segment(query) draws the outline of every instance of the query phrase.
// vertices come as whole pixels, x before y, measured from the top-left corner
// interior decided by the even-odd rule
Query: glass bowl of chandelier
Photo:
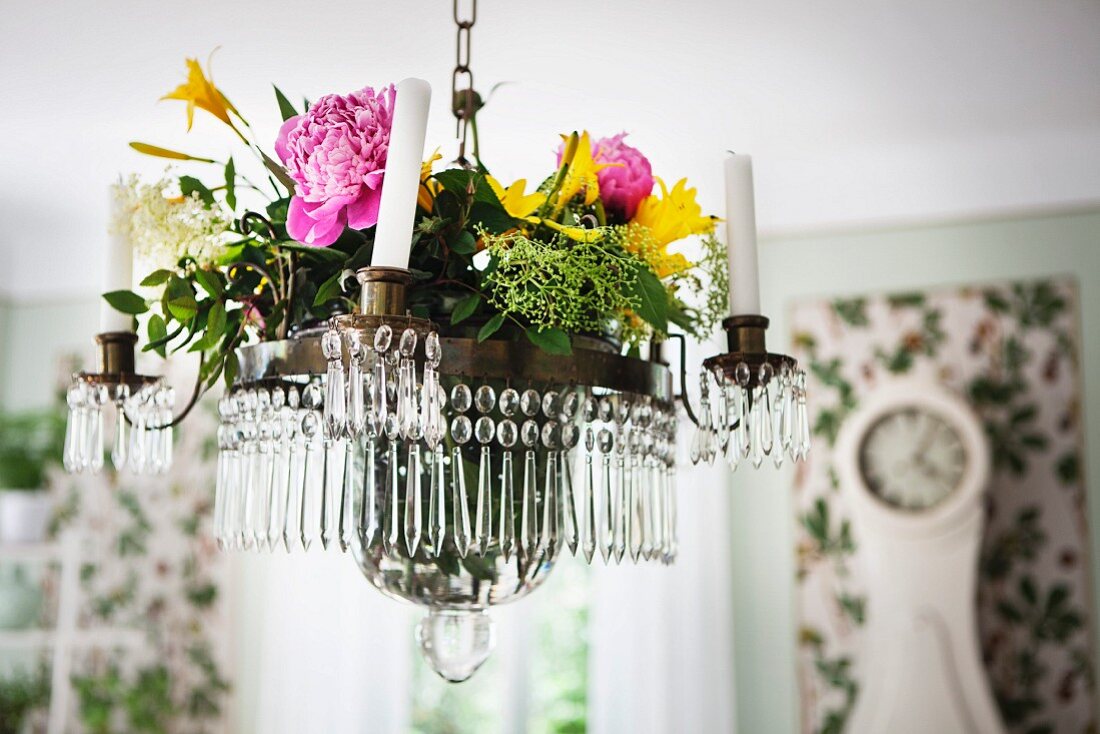
[[[322,548],[350,551],[368,580],[383,593],[428,608],[416,634],[424,655],[438,674],[453,682],[467,679],[491,653],[494,634],[488,608],[524,597],[544,581],[562,552],[608,563],[674,560],[676,553],[675,428],[670,376],[665,365],[622,356],[599,341],[578,339],[571,357],[552,357],[525,343],[441,336],[429,322],[412,317],[338,316],[325,328],[240,349],[240,377],[219,403],[219,454],[214,531],[222,548],[265,551]]]

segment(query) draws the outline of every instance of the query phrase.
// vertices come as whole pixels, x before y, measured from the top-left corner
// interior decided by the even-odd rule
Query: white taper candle
[[[397,84],[395,104],[379,209],[378,221],[371,265],[389,267],[408,268],[425,138],[431,91],[430,85],[422,79],[408,78]]]
[[[728,259],[731,315],[760,314],[759,282],[752,161],[750,156],[730,153],[725,162],[726,230],[726,239]]]
[[[133,250],[131,240],[123,223],[126,213],[119,210],[123,205],[114,185],[109,188],[110,202],[110,219],[108,229],[106,260],[104,264],[101,293],[132,289]],[[116,311],[101,297],[100,302],[100,332],[132,331],[132,316]]]

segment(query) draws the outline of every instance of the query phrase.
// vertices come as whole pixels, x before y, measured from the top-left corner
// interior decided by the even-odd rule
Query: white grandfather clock
[[[996,734],[1004,731],[981,660],[976,630],[976,577],[983,518],[982,497],[989,471],[989,452],[981,422],[965,402],[931,381],[903,380],[883,385],[846,421],[839,436],[836,453],[841,485],[852,511],[852,518],[866,571],[868,606],[865,646],[860,653],[861,689],[847,730],[848,734]]]

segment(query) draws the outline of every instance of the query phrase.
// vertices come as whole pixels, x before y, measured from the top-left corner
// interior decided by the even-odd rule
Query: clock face
[[[962,439],[955,427],[938,414],[914,406],[897,409],[884,415],[870,427],[864,435],[859,452],[860,472],[869,490],[882,501],[896,508],[918,512],[933,507],[957,489],[964,473],[967,459]]]

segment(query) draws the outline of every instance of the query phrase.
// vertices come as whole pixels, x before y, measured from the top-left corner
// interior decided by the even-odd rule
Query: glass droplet
[[[573,423],[564,423],[561,429],[561,436],[562,446],[565,450],[569,450],[575,447],[579,441],[580,431],[577,425]]]
[[[318,432],[320,428],[320,419],[317,413],[313,411],[309,411],[302,417],[302,432],[307,440],[313,438]]]
[[[501,446],[505,448],[510,448],[515,445],[518,437],[518,430],[516,424],[511,420],[505,419],[498,424],[497,429],[497,439]]]
[[[561,413],[565,419],[570,420],[576,416],[580,401],[577,391],[569,391],[562,399]]]
[[[480,413],[487,414],[493,410],[496,400],[496,394],[492,387],[488,385],[481,385],[474,394],[474,404],[476,408]]]
[[[590,423],[596,420],[598,416],[598,405],[596,399],[589,395],[584,401],[582,409],[582,416],[585,422]]]
[[[545,417],[550,418],[557,418],[561,413],[561,400],[558,392],[552,390],[545,393],[542,400],[542,410]]]
[[[425,355],[429,363],[433,366],[438,366],[441,360],[441,348],[438,333],[432,330],[425,339]]]
[[[457,412],[461,413],[466,411],[471,407],[472,401],[472,394],[470,388],[465,383],[459,383],[452,388],[451,395],[451,407]]]
[[[523,413],[527,416],[532,417],[536,415],[540,408],[540,397],[537,391],[533,389],[529,389],[524,391],[521,397],[520,406]]]
[[[406,328],[402,333],[399,342],[399,348],[400,354],[404,357],[411,357],[414,355],[417,343],[417,333],[411,328]]]
[[[605,422],[611,422],[614,412],[612,404],[609,398],[605,397],[600,399],[598,416],[600,421]]]
[[[766,386],[771,380],[774,375],[774,368],[770,363],[765,362],[760,365],[758,372],[758,380],[762,386]]]
[[[593,429],[589,426],[585,431],[585,447],[588,452],[592,452],[594,448],[595,444],[595,437]]]
[[[541,433],[542,445],[548,449],[557,449],[559,440],[559,425],[555,420],[551,420],[544,423]]]
[[[747,363],[743,362],[740,362],[736,365],[734,373],[735,381],[738,385],[744,387],[748,385],[751,378],[751,371]]]
[[[477,421],[474,427],[475,436],[480,444],[488,444],[493,440],[495,432],[495,424],[493,420],[487,416],[481,416]]]
[[[533,420],[528,420],[523,423],[521,431],[521,437],[524,445],[530,448],[534,447],[538,442],[540,434],[538,424]]]
[[[302,406],[308,410],[313,410],[321,406],[322,398],[322,392],[320,386],[315,382],[311,382],[303,389],[302,396]]]
[[[598,438],[598,442],[600,451],[605,454],[610,453],[614,446],[614,440],[612,432],[608,428],[604,428],[599,431]]]
[[[339,332],[331,329],[323,333],[321,339],[321,346],[323,355],[327,360],[332,361],[339,359],[341,355],[340,338]]]
[[[374,350],[378,353],[384,353],[388,351],[390,347],[392,339],[392,330],[390,326],[386,324],[382,324],[377,329],[374,336]]]
[[[462,682],[471,677],[490,655],[495,644],[494,622],[485,611],[462,611],[434,609],[419,622],[416,629],[416,637],[422,653],[432,669],[445,680],[452,682]]]
[[[455,443],[462,445],[468,442],[472,436],[472,425],[470,419],[464,415],[459,415],[452,420],[451,427],[451,436]]]
[[[518,391],[512,388],[506,388],[501,394],[499,400],[499,407],[502,414],[507,417],[513,416],[519,406],[520,398]]]

